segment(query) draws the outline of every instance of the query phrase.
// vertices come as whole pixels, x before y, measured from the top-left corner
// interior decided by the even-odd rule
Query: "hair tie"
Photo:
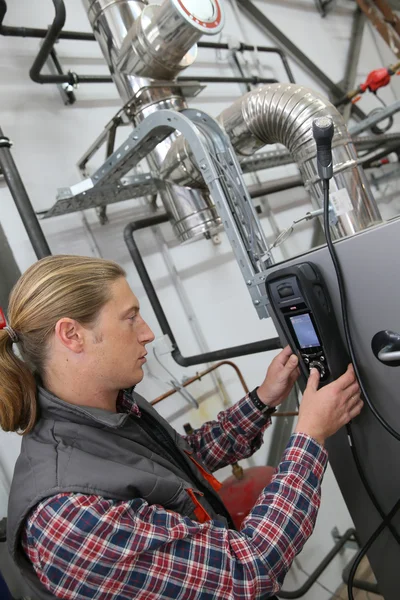
[[[19,338],[17,334],[14,329],[10,326],[6,326],[5,328],[4,326],[4,332],[5,330],[8,334],[13,343],[17,343],[19,342]]]

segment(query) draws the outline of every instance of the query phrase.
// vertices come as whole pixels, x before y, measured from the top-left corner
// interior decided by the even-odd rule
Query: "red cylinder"
[[[257,467],[253,467],[243,470],[243,477],[239,479],[237,476],[233,475],[226,479],[223,483],[219,493],[225,505],[232,517],[233,522],[238,530],[240,529],[242,522],[249,513],[255,504],[257,499],[261,492],[270,482],[275,473],[275,468],[268,466],[261,466]]]

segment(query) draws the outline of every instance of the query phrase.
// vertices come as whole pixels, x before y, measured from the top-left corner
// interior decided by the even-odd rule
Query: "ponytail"
[[[125,272],[117,263],[97,258],[77,256],[61,255],[47,257],[34,264],[23,274],[14,287],[10,295],[8,311],[9,324],[17,335],[24,360],[20,359],[13,351],[13,342],[6,330],[0,330],[0,426],[3,430],[17,432],[22,434],[29,433],[35,425],[37,416],[36,383],[33,371],[43,378],[47,367],[49,340],[54,334],[56,324],[61,318],[68,317],[86,325],[94,323],[101,309],[111,299],[111,284],[120,278],[126,276]]]
[[[32,373],[26,364],[20,359],[16,355],[13,351],[13,343],[8,333],[4,330],[0,330],[0,427],[5,431],[11,431],[21,433],[28,433],[33,427],[35,423],[37,411],[36,396],[36,383]]]

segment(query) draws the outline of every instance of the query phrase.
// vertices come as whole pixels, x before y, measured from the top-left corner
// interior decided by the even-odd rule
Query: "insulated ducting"
[[[355,149],[342,117],[335,107],[326,99],[309,89],[294,84],[271,84],[246,94],[221,113],[218,120],[227,133],[236,152],[242,155],[250,155],[266,145],[278,143],[283,144],[291,153],[300,170],[306,189],[310,192],[314,206],[321,209],[323,200],[322,185],[318,175],[316,160],[316,147],[312,132],[312,122],[316,117],[329,116],[334,120],[335,132],[332,144],[334,176],[331,183],[331,199],[334,205],[335,215],[332,219],[332,236],[338,238],[353,234],[381,221],[381,217],[363,170],[357,163],[357,157]],[[180,137],[174,143],[163,162],[162,177],[178,185],[187,185],[200,188],[204,186],[204,182],[185,140]]]

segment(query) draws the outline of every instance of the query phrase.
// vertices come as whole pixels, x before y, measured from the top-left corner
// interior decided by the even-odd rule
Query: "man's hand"
[[[308,380],[308,384],[301,401],[298,421],[295,432],[307,434],[323,445],[326,439],[337,432],[340,428],[356,417],[362,411],[363,403],[360,396],[360,389],[352,365],[349,366],[345,374],[333,382],[318,390],[320,376],[317,369],[312,369]]]
[[[268,369],[266,377],[264,381],[257,390],[257,395],[262,402],[272,408],[278,405],[287,397],[299,375],[298,362],[297,356],[292,353],[290,346],[286,346],[273,360]]]

